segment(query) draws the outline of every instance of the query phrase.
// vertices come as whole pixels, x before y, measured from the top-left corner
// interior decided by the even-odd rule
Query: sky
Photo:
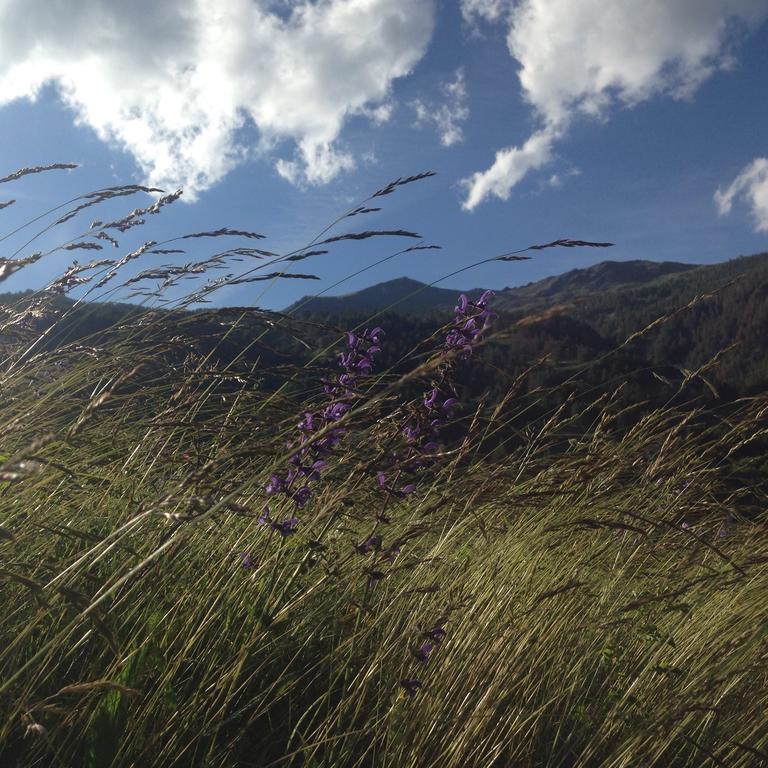
[[[91,190],[126,184],[145,184],[184,194],[98,258],[118,258],[150,239],[159,241],[223,226],[265,234],[258,247],[281,254],[307,245],[330,223],[394,179],[429,170],[437,173],[368,204],[383,210],[343,220],[328,234],[399,229],[420,233],[422,240],[391,237],[335,243],[328,253],[290,265],[320,280],[280,280],[224,286],[210,297],[214,303],[279,309],[308,293],[342,294],[402,275],[455,288],[516,286],[603,260],[654,259],[707,264],[768,249],[768,0],[415,0],[136,0],[129,4],[100,0],[0,0],[0,178],[24,166],[77,162],[79,168],[31,175],[0,185],[0,219],[1,257],[20,257],[81,235],[89,227],[91,210],[28,243],[52,218],[8,234],[52,207]],[[486,264],[441,278],[497,254],[562,237],[615,242],[610,251],[552,249],[524,262]],[[3,292],[42,287],[85,252],[58,251],[15,273],[0,285]],[[185,254],[144,254],[128,272],[199,259],[223,249],[222,242],[204,238],[184,243]],[[141,195],[112,202],[97,216],[117,218],[157,198]],[[252,261],[230,264],[221,276],[260,266]],[[398,252],[417,243],[439,245],[441,249]]]

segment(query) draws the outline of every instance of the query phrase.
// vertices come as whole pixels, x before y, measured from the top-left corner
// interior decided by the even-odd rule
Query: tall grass
[[[563,408],[533,422],[500,452],[497,438],[521,418],[535,392],[520,396],[518,381],[499,403],[461,404],[429,457],[409,472],[402,433],[435,383],[448,388],[454,371],[473,362],[444,349],[441,335],[414,350],[408,375],[377,371],[356,377],[344,416],[313,435],[315,440],[343,427],[306,505],[298,509],[288,494],[266,495],[270,475],[283,472],[299,449],[297,421],[329,404],[321,379],[336,377],[333,350],[311,350],[308,367],[284,360],[268,345],[303,335],[299,322],[255,309],[208,313],[216,328],[201,351],[198,316],[147,308],[95,337],[55,344],[72,307],[55,303],[74,286],[70,279],[4,310],[0,416],[0,588],[3,604],[0,652],[0,759],[8,766],[457,766],[730,766],[744,768],[768,763],[768,551],[763,498],[729,474],[736,461],[747,468],[768,431],[767,397],[747,399],[718,414],[669,407],[637,417],[632,429],[611,397]],[[180,272],[165,269],[166,291],[181,278],[244,256],[231,247]],[[225,283],[266,275],[249,267],[170,303],[185,308]],[[326,230],[303,250],[285,255],[247,254],[265,266],[332,245]],[[124,256],[89,283],[131,286]],[[296,531],[285,536],[263,516],[266,502],[273,522],[297,515]],[[371,202],[422,176],[389,184],[353,210],[359,216]],[[223,360],[216,353],[233,337],[243,353]],[[134,258],[166,249],[153,244]],[[363,229],[348,238],[376,237]]]

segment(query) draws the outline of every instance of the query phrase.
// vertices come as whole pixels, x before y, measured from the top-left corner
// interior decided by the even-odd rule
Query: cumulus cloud
[[[716,190],[715,199],[720,215],[725,215],[731,211],[734,203],[738,198],[750,204],[757,231],[768,232],[768,158],[757,158],[742,171],[727,188]]]
[[[278,172],[295,182],[321,183],[354,166],[354,158],[337,145],[346,118],[357,113],[382,120],[393,80],[409,73],[425,52],[434,24],[433,0],[191,0],[134,0],[129,3],[92,0],[54,4],[43,0],[0,0],[0,106],[21,98],[35,99],[44,85],[54,83],[80,123],[93,129],[102,140],[116,142],[135,157],[148,182],[162,186],[185,186],[188,199],[216,182],[242,160],[247,151],[237,140],[242,128],[252,122],[258,130],[263,148],[281,148],[285,139],[292,141],[293,155],[278,162]]]
[[[417,119],[419,125],[431,124],[436,127],[442,146],[449,147],[464,140],[462,123],[468,119],[470,113],[467,104],[467,92],[463,67],[459,68],[456,72],[453,80],[443,83],[440,88],[443,96],[443,102],[439,104],[427,103],[421,100],[416,100],[413,104]]]
[[[544,162],[532,162],[531,140],[539,150],[532,153],[539,159],[552,157],[553,142],[564,134],[575,115],[582,114],[605,119],[613,106],[632,106],[658,95],[690,98],[699,86],[716,71],[733,65],[730,49],[734,28],[754,28],[768,16],[768,0],[611,0],[520,0],[505,18],[510,25],[507,42],[510,53],[519,63],[519,80],[522,92],[542,126],[525,144],[498,152],[493,166],[466,179],[467,197],[463,206],[471,210],[492,194],[502,198],[532,169],[540,167]],[[492,0],[465,0],[465,7],[489,8],[485,18],[492,18],[497,6]],[[499,4],[498,18],[502,17],[503,2]]]

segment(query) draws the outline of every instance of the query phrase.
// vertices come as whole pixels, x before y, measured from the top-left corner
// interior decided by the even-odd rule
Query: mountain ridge
[[[498,309],[511,311],[545,303],[557,303],[607,290],[613,290],[641,285],[698,268],[702,265],[669,261],[632,260],[628,261],[605,261],[589,267],[575,269],[521,286],[507,287],[496,291],[494,303]],[[462,292],[472,298],[478,296],[485,288],[464,290],[441,288],[405,276],[375,284],[363,289],[336,296],[306,296],[283,310],[288,314],[335,314],[356,311],[380,311],[389,309],[402,314],[422,314],[435,311],[448,311],[454,307],[457,295]]]

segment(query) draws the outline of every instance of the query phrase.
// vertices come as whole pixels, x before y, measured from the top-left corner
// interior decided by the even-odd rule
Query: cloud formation
[[[184,186],[187,200],[217,182],[245,156],[248,150],[238,142],[238,133],[251,121],[259,131],[262,148],[279,149],[281,140],[292,140],[296,152],[278,162],[278,172],[295,182],[323,183],[356,163],[337,143],[346,117],[356,114],[386,116],[375,107],[385,105],[394,79],[408,74],[426,51],[434,25],[433,0],[203,0],[134,0],[128,4],[99,0],[53,3],[42,0],[0,0],[0,106],[21,98],[34,99],[45,84],[54,83],[79,123],[91,127],[102,140],[115,142],[134,156],[149,183],[167,187]]]
[[[440,84],[443,100],[439,105],[417,100],[412,105],[416,113],[417,121],[419,125],[433,124],[436,128],[442,145],[446,147],[462,142],[464,138],[462,125],[468,118],[470,113],[467,104],[467,92],[463,67],[456,70],[453,80]]]
[[[482,20],[489,22],[495,22],[502,18],[510,9],[512,4],[512,0],[461,0],[461,11],[465,22],[472,23]]]
[[[658,95],[688,99],[711,74],[733,64],[729,49],[735,28],[756,28],[768,15],[768,0],[611,0],[521,0],[505,14],[505,3],[488,0],[463,0],[464,13],[492,20],[506,19],[509,26],[507,42],[511,55],[520,63],[519,80],[524,98],[531,105],[541,126],[522,146],[499,151],[492,166],[463,181],[467,191],[464,207],[471,210],[492,195],[507,200],[511,190],[529,171],[540,167],[552,157],[554,142],[565,133],[574,116],[582,114],[605,119],[613,106],[633,106]]]
[[[718,189],[715,195],[715,200],[720,214],[724,215],[731,212],[735,200],[742,199],[750,206],[754,219],[757,231],[768,232],[768,158],[761,157],[754,160],[742,171],[725,190]]]

